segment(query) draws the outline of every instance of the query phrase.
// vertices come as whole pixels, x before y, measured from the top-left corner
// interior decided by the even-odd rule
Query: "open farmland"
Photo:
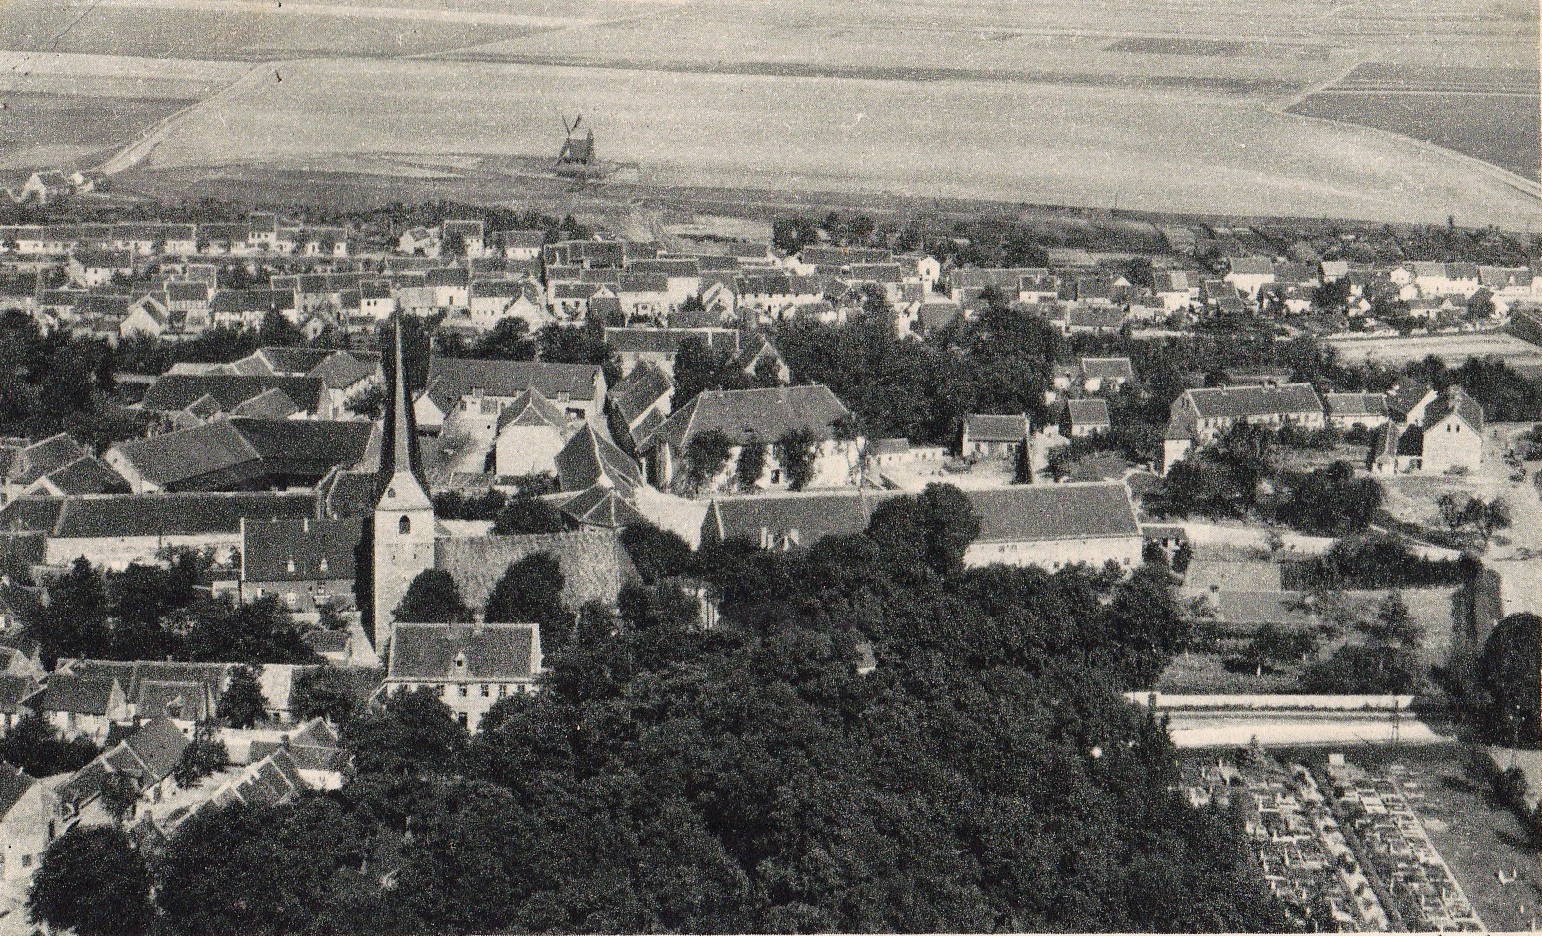
[[[1507,333],[1481,333],[1421,336],[1369,338],[1333,338],[1326,341],[1345,363],[1356,364],[1368,362],[1395,367],[1433,355],[1440,358],[1450,367],[1456,367],[1471,357],[1498,356],[1512,366],[1525,367],[1542,365],[1542,348]]]
[[[1521,69],[1459,67],[1418,69],[1379,63],[1359,66],[1335,84],[1310,95],[1290,108],[1291,113],[1349,122],[1399,134],[1459,152],[1535,181],[1539,174],[1539,105],[1537,71]]]
[[[278,4],[223,0],[103,0],[95,5],[16,0],[0,25],[0,48],[249,63],[250,72],[109,165],[113,171],[264,170],[426,172],[504,174],[516,189],[555,151],[558,113],[584,112],[598,133],[601,158],[631,167],[623,180],[641,184],[930,196],[1182,212],[1431,221],[1527,227],[1536,215],[1535,187],[1510,172],[1482,173],[1453,153],[1365,127],[1288,113],[1291,103],[1374,62],[1404,62],[1441,68],[1479,61],[1498,69],[1536,69],[1536,20],[1455,0],[1235,4],[1221,0],[1087,0],[860,2],[705,0],[335,0]],[[1525,145],[1497,142],[1495,160]]]
[[[192,102],[173,98],[85,97],[81,96],[22,93],[5,95],[5,119],[0,122],[0,169],[24,168],[41,164],[74,164],[113,146],[127,144],[140,131]]]

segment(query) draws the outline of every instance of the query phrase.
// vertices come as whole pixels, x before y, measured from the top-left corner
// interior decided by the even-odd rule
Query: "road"
[[[1534,462],[1528,467],[1526,481],[1510,481],[1511,468],[1503,461],[1503,455],[1514,443],[1514,439],[1529,428],[1531,424],[1497,424],[1488,427],[1483,464],[1474,475],[1509,504],[1511,511],[1511,527],[1501,534],[1510,542],[1507,546],[1492,546],[1484,559],[1501,576],[1501,596],[1504,615],[1522,612],[1542,614],[1542,500],[1531,477],[1538,470]]]

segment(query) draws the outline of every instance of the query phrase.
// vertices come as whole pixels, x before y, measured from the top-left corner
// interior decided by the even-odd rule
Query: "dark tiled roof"
[[[1452,386],[1430,403],[1425,412],[1424,427],[1430,427],[1454,412],[1476,431],[1481,431],[1484,427],[1485,420],[1482,406],[1459,386]]]
[[[1110,425],[1110,419],[1109,410],[1106,401],[1096,398],[1067,400],[1067,407],[1068,415],[1072,426],[1089,426]]]
[[[873,509],[884,500],[897,495],[885,493],[843,493],[832,493],[726,497],[713,499],[705,517],[702,536],[702,542],[724,542],[735,539],[747,539],[759,545],[811,545],[824,537],[859,533],[866,529]]]
[[[726,343],[730,346],[733,355],[738,354],[740,339],[739,329],[714,327],[694,328],[667,328],[607,327],[605,331],[605,340],[613,353],[677,353],[687,339],[696,339],[709,346],[716,347]]]
[[[45,477],[61,493],[67,495],[96,494],[127,494],[130,489],[124,478],[94,456],[85,456],[53,471]]]
[[[88,450],[66,433],[60,433],[21,449],[13,456],[6,478],[9,482],[19,485],[29,485],[45,475],[90,454]]]
[[[373,426],[369,422],[234,418],[227,421],[220,420],[147,439],[124,442],[117,447],[145,478],[166,489],[204,490],[247,487],[267,477],[321,476],[336,466],[351,467],[363,460]]]
[[[990,414],[969,414],[965,421],[965,429],[971,441],[1023,442],[1027,438],[1029,431],[1029,424],[1026,416],[1021,414],[994,415]]]
[[[664,396],[672,392],[674,385],[670,377],[657,367],[645,361],[640,363],[608,393],[608,401],[614,406],[629,427],[638,416]]]
[[[306,518],[298,520],[286,519],[248,523],[245,528],[241,555],[243,580],[253,582],[307,581],[351,579],[355,578],[355,551],[364,536],[360,518],[319,520]]]
[[[309,377],[281,377],[268,375],[184,374],[168,374],[162,376],[147,389],[141,403],[144,409],[166,412],[178,411],[207,395],[226,411],[270,389],[279,389],[304,411],[315,412],[320,408],[324,385],[320,379]]]
[[[1085,538],[1139,536],[1140,530],[1127,490],[1123,484],[1084,484],[1022,485],[1004,489],[971,491],[966,493],[982,523],[978,542],[1022,542]]]
[[[128,700],[137,704],[143,696],[146,686],[152,684],[191,684],[203,686],[208,696],[215,699],[223,692],[235,663],[201,663],[154,661],[114,661],[83,659],[60,660],[60,671],[83,677],[102,680],[115,680],[122,686]]]
[[[538,624],[504,624],[464,625],[400,623],[394,628],[387,678],[391,680],[446,680],[463,682],[526,680],[534,677],[537,664]]]
[[[0,819],[4,819],[11,809],[36,783],[35,779],[5,761],[0,761]]]
[[[594,399],[600,367],[593,365],[536,362],[495,361],[436,357],[431,360],[428,380],[431,384],[437,383],[457,399],[478,387],[487,395],[513,397],[532,386],[551,399],[556,399],[565,392],[572,400],[585,401]]]
[[[613,486],[597,485],[576,495],[562,504],[561,511],[582,526],[616,529],[647,522],[647,518],[634,506],[622,497]]]
[[[1235,386],[1191,389],[1187,392],[1200,418],[1243,418],[1273,414],[1323,413],[1322,404],[1311,384],[1297,383],[1275,387],[1265,386]]]
[[[191,493],[68,498],[57,498],[63,504],[51,535],[62,538],[86,538],[169,535],[191,535],[215,533],[236,534],[242,518],[265,520],[274,517],[298,517],[315,515],[315,498],[312,494],[267,492],[245,493],[221,493],[197,492]]]
[[[641,470],[635,462],[611,441],[598,433],[586,422],[582,429],[574,435],[554,458],[560,486],[563,491],[581,491],[601,483],[619,490],[625,495],[630,495],[642,482]]]
[[[110,678],[55,673],[49,677],[38,705],[41,711],[73,712],[80,714],[103,715],[107,713],[115,681]]]
[[[210,696],[204,684],[197,682],[179,682],[147,680],[141,683],[138,694],[134,699],[137,716],[147,718],[169,718],[181,720],[201,721],[213,716],[214,699]]]
[[[21,711],[21,702],[36,691],[37,683],[32,677],[0,671],[0,713],[15,713]]]
[[[1413,380],[1405,380],[1399,382],[1386,396],[1387,413],[1399,419],[1405,419],[1409,413],[1432,389],[1428,384]]]
[[[636,573],[615,532],[606,530],[586,530],[574,532],[518,536],[459,537],[442,539],[435,544],[435,566],[450,573],[466,602],[473,607],[485,606],[488,595],[510,565],[533,554],[545,552],[557,557],[564,576],[563,601],[565,606],[576,609],[592,599],[613,606],[623,584]]]
[[[262,419],[286,419],[302,411],[282,390],[275,388],[263,392],[233,407],[230,412],[232,416]]]
[[[825,385],[814,385],[726,391],[712,390],[701,392],[683,409],[674,413],[653,437],[665,437],[677,449],[682,449],[697,434],[713,429],[722,431],[738,445],[756,437],[771,444],[794,429],[808,429],[818,439],[831,439],[833,424],[850,413]]]

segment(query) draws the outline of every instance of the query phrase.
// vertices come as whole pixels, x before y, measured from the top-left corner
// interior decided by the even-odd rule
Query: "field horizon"
[[[33,148],[0,149],[0,169],[72,152],[82,161],[143,134],[102,164],[110,172],[179,172],[247,166],[293,171],[476,176],[512,162],[531,165],[555,156],[563,115],[585,113],[618,180],[649,186],[882,194],[1193,214],[1318,217],[1535,229],[1538,221],[1536,98],[1525,93],[1537,61],[1537,23],[1499,6],[1471,9],[1453,0],[1414,5],[1398,0],[1253,4],[1243,8],[1215,0],[974,2],[867,0],[836,8],[806,0],[699,2],[695,0],[511,0],[333,0],[272,6],[226,0],[111,0],[70,8],[17,0],[0,31],[0,96],[32,95],[30,107],[80,113],[39,97],[191,99],[185,110],[116,104],[98,148],[79,138],[32,140]]]

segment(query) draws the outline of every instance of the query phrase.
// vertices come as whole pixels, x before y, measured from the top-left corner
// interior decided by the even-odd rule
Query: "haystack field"
[[[537,164],[555,153],[561,114],[583,113],[599,135],[600,153],[646,183],[886,193],[1204,213],[1315,216],[1531,227],[1538,221],[1535,183],[1501,167],[1536,137],[1535,122],[1493,129],[1487,150],[1462,155],[1427,133],[1423,141],[1295,106],[1372,63],[1411,63],[1441,68],[1479,64],[1463,81],[1514,93],[1514,75],[1537,70],[1537,20],[1524,5],[1453,0],[1267,0],[1243,5],[1224,0],[916,0],[713,0],[287,0],[102,0],[95,6],[14,0],[0,19],[0,48],[31,50],[34,63],[68,54],[136,56],[164,67],[191,60],[240,64],[242,76],[167,122],[107,165],[139,172],[253,165],[326,170],[364,166]],[[14,71],[0,73],[0,89],[47,93],[48,88],[14,88]],[[1450,97],[1430,96],[1432,108],[1453,107]]]

